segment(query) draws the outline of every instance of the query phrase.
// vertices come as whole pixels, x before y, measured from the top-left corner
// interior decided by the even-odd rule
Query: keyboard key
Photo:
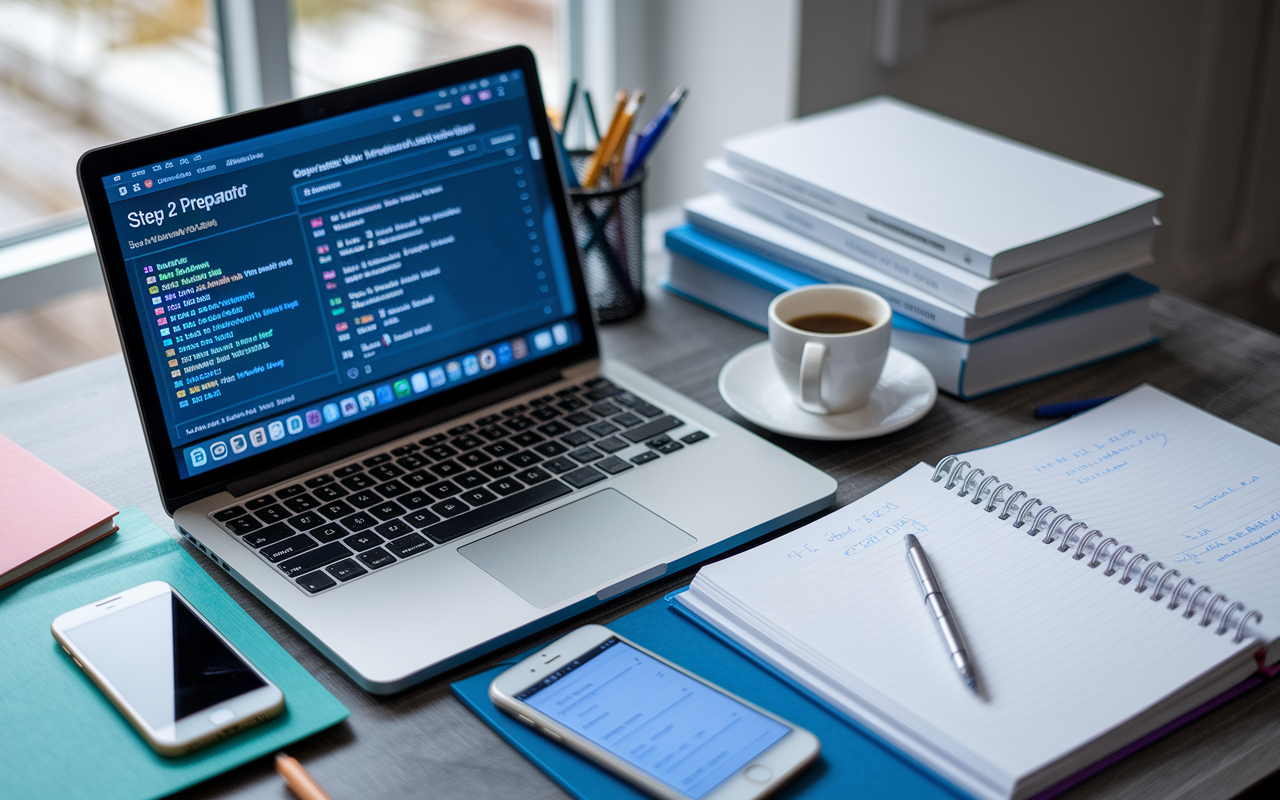
[[[594,443],[594,446],[606,453],[613,453],[625,449],[631,445],[615,436],[611,436],[604,439],[599,440]]]
[[[334,541],[347,535],[350,532],[335,523],[330,523],[321,527],[312,529],[309,533],[312,537],[323,544]]]
[[[497,425],[489,425],[479,430],[478,434],[491,441],[497,441],[504,438],[508,435],[509,431]]]
[[[472,423],[464,423],[448,429],[447,433],[451,436],[458,436],[472,431],[476,428]]]
[[[602,376],[597,376],[583,381],[583,385],[589,389],[604,388],[613,387],[614,385],[610,380]]]
[[[523,482],[530,485],[539,483],[550,478],[550,474],[543,470],[538,468],[530,468],[519,472],[515,475]]]
[[[388,463],[384,463],[370,469],[367,474],[381,481],[386,481],[404,474],[403,470],[393,464]]]
[[[383,497],[375,492],[371,491],[363,491],[352,494],[345,501],[358,508],[365,508],[379,503],[383,501]]]
[[[633,465],[616,456],[611,456],[595,464],[595,467],[611,475],[615,475],[633,468]]]
[[[489,484],[487,488],[492,491],[501,496],[507,496],[521,490],[525,487],[513,478],[502,478]]]
[[[555,395],[559,397],[568,397],[580,391],[580,387],[574,386],[570,386],[563,389],[556,391]]]
[[[400,558],[406,558],[429,549],[433,546],[422,534],[412,533],[408,535],[387,543],[385,547]]]
[[[258,551],[270,561],[274,563],[318,547],[317,543],[306,534],[297,534],[291,537],[263,547]]]
[[[391,457],[389,454],[384,453],[382,454],[378,454],[364,459],[362,463],[367,467],[371,467],[390,461]]]
[[[235,506],[217,512],[213,515],[213,519],[220,522],[225,522],[246,513],[246,510],[240,506]]]
[[[540,421],[546,422],[560,416],[560,411],[550,406],[542,406],[532,411],[529,415]]]
[[[608,417],[619,413],[623,410],[617,406],[607,402],[603,402],[591,407],[590,411],[600,417]]]
[[[338,521],[342,526],[351,531],[361,531],[374,525],[379,521],[369,513],[361,511],[354,513]]]
[[[392,539],[408,533],[412,532],[410,525],[398,519],[394,519],[377,526],[373,530],[386,539]]]
[[[575,412],[564,419],[569,423],[576,426],[581,426],[590,424],[596,421],[596,418],[584,412]]]
[[[566,473],[560,477],[575,488],[582,488],[605,479],[605,475],[589,466],[584,466],[579,469]]]
[[[558,421],[554,421],[538,427],[538,430],[548,436],[559,436],[570,431],[570,427],[562,422]]]
[[[270,495],[263,496],[253,499],[245,503],[245,507],[251,511],[257,510],[276,502],[276,498]]]
[[[465,451],[479,447],[484,443],[482,439],[472,434],[467,434],[451,440],[450,444],[459,449]]]
[[[419,449],[418,445],[412,443],[408,443],[390,450],[392,455],[398,457],[404,456]]]
[[[642,418],[630,412],[627,412],[611,418],[609,422],[626,427],[633,427],[644,422]]]
[[[398,502],[407,509],[411,510],[423,507],[433,502],[423,491],[416,491],[399,497]]]
[[[510,475],[516,473],[516,468],[507,462],[501,461],[481,466],[481,471],[493,478],[498,478]]]
[[[498,442],[494,444],[486,446],[484,450],[491,455],[497,457],[502,457],[510,455],[519,451],[518,446],[510,442]]]
[[[520,415],[507,420],[504,424],[512,430],[518,432],[527,430],[536,424],[533,420],[526,416]]]
[[[429,460],[421,455],[415,453],[411,453],[397,459],[396,463],[407,470],[415,470],[428,464]]]
[[[466,470],[462,466],[455,461],[449,460],[436,464],[429,469],[441,478],[457,474]]]
[[[347,515],[353,512],[354,508],[343,501],[335,501],[322,506],[318,510],[331,520]]]
[[[628,392],[622,392],[612,397],[610,402],[613,402],[630,407],[641,401],[632,394]]]
[[[437,433],[419,440],[419,444],[425,447],[429,447],[437,445],[445,440],[446,435],[442,433]]]
[[[291,516],[291,512],[278,504],[265,507],[253,513],[264,523],[270,523],[279,521]]]
[[[659,452],[665,454],[669,454],[685,447],[680,442],[668,439],[655,445],[652,441],[648,444]]]
[[[575,431],[562,437],[560,441],[571,447],[578,447],[592,441],[592,437],[581,431]]]
[[[284,500],[284,505],[291,510],[298,513],[315,508],[320,505],[320,502],[308,494],[297,495]]]
[[[557,481],[548,481],[484,506],[472,512],[453,519],[447,519],[436,525],[426,529],[427,536],[437,543],[448,542],[501,520],[535,507],[549,501],[571,493],[570,488]]]
[[[439,444],[428,448],[425,452],[435,460],[440,461],[456,455],[458,451],[453,448],[443,444]]]
[[[249,547],[258,548],[279,542],[297,534],[297,532],[284,523],[277,523],[250,533],[244,537],[244,541]]]
[[[244,516],[232,520],[226,523],[226,527],[234,533],[242,535],[263,527],[262,522],[251,516]]]
[[[492,460],[489,456],[482,452],[476,451],[465,453],[456,460],[467,467],[475,467],[489,462]]]
[[[545,462],[542,466],[557,474],[569,471],[577,468],[578,464],[570,459],[563,457],[558,457]]]
[[[641,400],[632,406],[632,410],[641,415],[648,418],[658,417],[664,413],[662,409],[645,401]]]
[[[568,453],[569,457],[581,463],[588,463],[592,461],[597,460],[603,457],[601,453],[590,447],[583,447]]]
[[[510,441],[522,447],[529,447],[545,441],[543,437],[531,431],[526,431],[511,437]]]
[[[693,444],[709,438],[708,434],[702,431],[696,431],[685,436],[681,437],[681,441],[687,444]]]
[[[490,479],[485,475],[477,471],[471,471],[455,477],[453,480],[457,483],[464,489],[472,489],[487,483]]]
[[[658,459],[659,455],[652,451],[646,451],[631,457],[630,461],[635,464],[643,464]]]
[[[477,488],[465,492],[460,496],[472,506],[480,506],[498,499],[493,493],[484,488]]]
[[[423,510],[411,512],[404,517],[404,521],[416,528],[422,528],[435,523],[439,521],[439,517],[429,511]]]
[[[336,581],[331,577],[322,571],[317,571],[308,574],[297,579],[297,583],[311,593],[316,593],[336,585]]]
[[[305,488],[300,484],[295,484],[279,490],[275,493],[278,498],[283,499],[299,495],[305,492]]]
[[[314,511],[308,511],[288,519],[288,523],[299,530],[305,531],[319,526],[325,524],[326,520],[324,517]]]
[[[358,473],[340,480],[343,485],[352,490],[359,490],[371,487],[377,483],[375,479],[364,473]]]
[[[529,405],[534,408],[539,408],[555,401],[555,395],[548,394],[534,399],[529,402]]]
[[[527,410],[528,406],[524,404],[519,404],[505,409],[501,412],[504,416],[511,417],[518,415]]]
[[[622,393],[621,389],[615,386],[603,387],[591,390],[582,395],[583,398],[592,402],[599,401],[617,394]]]
[[[351,551],[339,542],[332,542],[296,556],[278,564],[278,568],[288,577],[295,577],[311,571],[351,555]]]
[[[410,491],[410,487],[398,480],[391,480],[376,487],[376,491],[386,497],[395,497]]]
[[[363,466],[357,463],[353,463],[333,471],[336,478],[341,478],[353,475],[363,470]]]
[[[588,430],[597,436],[602,437],[608,436],[613,433],[617,432],[620,428],[607,421],[601,421],[601,422],[588,426]]]
[[[434,505],[431,510],[440,516],[445,518],[454,517],[469,510],[468,506],[460,500],[453,498],[441,502]]]
[[[344,582],[368,573],[368,570],[361,566],[351,559],[345,559],[325,568],[325,571],[340,581]]]
[[[313,495],[323,502],[332,501],[347,495],[349,491],[337,484],[332,484],[319,487],[313,491]]]
[[[575,397],[569,397],[557,404],[560,408],[567,412],[572,412],[578,409],[586,407],[587,403]]]
[[[521,451],[509,457],[508,461],[518,467],[525,468],[542,461],[541,457],[530,451]]]
[[[388,501],[367,510],[381,520],[387,520],[401,516],[405,513],[405,509],[395,502]]]
[[[304,483],[308,488],[315,488],[334,482],[334,476],[327,474],[322,474],[306,480]]]
[[[678,427],[684,424],[680,419],[668,415],[651,421],[641,426],[624,431],[622,435],[631,442],[641,442],[652,438],[667,431]]]
[[[420,488],[436,480],[436,477],[428,473],[424,469],[408,473],[400,480],[407,485],[414,488]]]
[[[357,558],[366,566],[372,569],[377,569],[394,563],[397,559],[381,547],[378,547],[358,554]]]
[[[426,487],[426,491],[434,497],[443,499],[457,494],[462,490],[455,483],[446,480],[435,483]]]
[[[383,543],[384,540],[376,533],[371,530],[366,530],[348,537],[342,541],[347,546],[356,551],[362,551],[373,547]]]
[[[499,422],[502,418],[500,414],[490,414],[476,420],[476,424],[480,426],[490,426],[497,422]]]
[[[568,448],[558,442],[551,441],[541,444],[533,448],[537,453],[549,458],[554,457],[567,452]]]

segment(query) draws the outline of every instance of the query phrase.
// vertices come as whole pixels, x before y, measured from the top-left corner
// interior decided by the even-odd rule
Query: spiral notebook
[[[1232,687],[1278,657],[1274,645],[1280,588],[1280,454],[1280,448],[1147,385],[1091,411],[1027,437],[944,460],[935,468],[923,464],[833,514],[752,550],[702,569],[677,601],[760,658],[956,786],[980,798],[1028,798],[1128,745]],[[969,692],[948,660],[906,561],[903,536],[914,533],[928,552],[977,665],[981,693]]]

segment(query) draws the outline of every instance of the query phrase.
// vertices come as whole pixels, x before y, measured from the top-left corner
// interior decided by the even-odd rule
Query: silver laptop
[[[370,692],[390,693],[825,507],[834,499],[833,479],[633,369],[601,358],[568,216],[557,143],[548,127],[533,58],[525,48],[511,49],[94,150],[80,160],[80,179],[163,500],[181,532]]]

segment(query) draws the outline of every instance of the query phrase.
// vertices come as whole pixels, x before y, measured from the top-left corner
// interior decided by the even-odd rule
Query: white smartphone
[[[488,694],[497,707],[556,742],[564,744],[655,797],[677,800],[747,800],[768,795],[817,757],[820,744],[814,735],[690,673],[604,627],[591,624],[566,635],[493,679]]]
[[[154,750],[166,756],[183,755],[281,713],[285,706],[283,694],[168,583],[155,580],[57,616],[52,625],[52,634],[76,664],[90,677]]]

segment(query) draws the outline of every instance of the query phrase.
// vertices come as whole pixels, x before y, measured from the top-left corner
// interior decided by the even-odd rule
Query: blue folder
[[[724,688],[814,733],[821,740],[821,758],[775,796],[782,798],[803,797],[807,800],[845,800],[849,798],[899,798],[903,800],[952,800],[969,797],[921,769],[753,661],[711,636],[677,611],[664,598],[609,624],[611,629]],[[505,665],[452,684],[455,694],[501,736],[578,800],[642,800],[646,795],[579,756],[547,740],[497,709],[487,698],[488,685]]]
[[[269,753],[345,719],[349,712],[222,590],[214,580],[170,537],[134,506],[117,515],[119,531],[0,592],[0,768],[0,797],[111,800],[139,800],[162,797]],[[286,709],[282,715],[189,755],[169,759],[155,753],[53,639],[49,626],[58,614],[154,579],[171,583],[285,693]]]

